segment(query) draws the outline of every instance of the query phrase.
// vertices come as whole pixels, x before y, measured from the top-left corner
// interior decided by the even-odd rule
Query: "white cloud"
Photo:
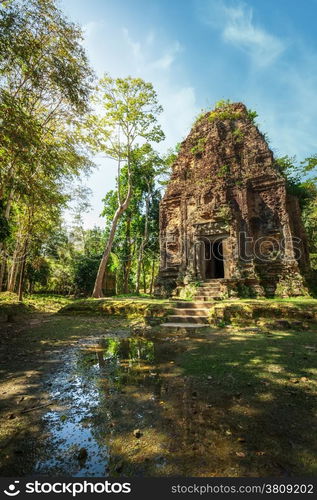
[[[253,9],[242,2],[231,6],[221,0],[217,1],[213,0],[210,4],[209,16],[207,18],[207,22],[213,26],[221,29],[222,36],[225,41],[231,43],[249,55],[253,62],[258,66],[267,66],[274,62],[283,52],[286,47],[286,43],[280,38],[270,33],[262,27],[255,25],[253,18]]]
[[[129,34],[129,32],[127,28],[123,28],[122,30],[128,46],[135,60],[142,60],[143,56],[141,50],[141,43],[137,41],[132,40],[132,39]],[[152,38],[148,38],[146,42],[146,46],[147,45],[152,43]]]
[[[166,70],[170,69],[178,54],[182,50],[180,45],[179,42],[175,42],[165,53],[151,64],[152,68],[157,69]]]
[[[254,25],[253,20],[253,9],[241,4],[237,7],[224,7],[227,19],[223,32],[223,36],[225,40],[234,44],[247,52],[253,59],[256,64],[262,66],[266,66],[270,64],[284,51],[285,47],[284,43],[277,37],[269,33],[263,29]]]

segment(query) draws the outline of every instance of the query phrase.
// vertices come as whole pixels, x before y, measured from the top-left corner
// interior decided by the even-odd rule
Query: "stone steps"
[[[208,316],[209,309],[207,308],[174,308],[172,311],[172,315],[183,316],[189,316],[187,315],[194,316],[203,317]]]
[[[175,304],[175,308],[193,309],[198,308],[208,308],[212,307],[213,303],[212,301],[206,302],[208,301],[201,301],[195,300],[195,302],[176,302]]]
[[[219,295],[217,294],[207,294],[203,295],[196,295],[195,298],[196,299],[199,301],[203,301],[210,302],[211,300],[215,300],[219,299]]]
[[[202,328],[206,327],[206,324],[190,323],[174,323],[170,322],[172,323],[167,323],[161,324],[161,327],[167,328],[171,328],[175,329],[180,328],[185,329],[183,328],[189,329],[193,329]]]
[[[218,299],[221,297],[222,288],[221,287],[221,279],[209,279],[211,280],[206,280],[202,283],[200,285],[197,289],[195,297],[195,300],[208,301]]]
[[[161,325],[162,327],[179,328],[195,328],[206,327],[208,323],[209,308],[214,304],[213,300],[219,299],[221,292],[221,280],[210,279],[205,281],[198,287],[193,301],[188,302],[186,301],[176,301],[173,305],[171,313],[167,318],[165,323]]]
[[[211,283],[205,282],[203,282],[200,286],[199,284],[199,288],[217,289],[219,289],[221,288],[221,284],[219,283],[215,283],[209,282]]]
[[[194,324],[208,324],[208,316],[194,316],[187,314],[186,316],[184,315],[170,315],[169,314],[167,323],[171,322],[174,323],[180,323],[185,324],[189,323]]]
[[[177,301],[172,309],[172,314],[168,315],[167,322],[161,325],[162,327],[181,328],[196,328],[205,327],[208,323],[208,317],[209,309],[213,303],[205,301],[208,297],[204,297],[202,301],[195,300],[190,302],[182,301]]]

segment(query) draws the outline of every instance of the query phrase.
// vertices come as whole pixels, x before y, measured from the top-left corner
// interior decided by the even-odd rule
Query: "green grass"
[[[272,333],[242,329],[226,333],[221,333],[208,342],[194,342],[192,346],[180,356],[178,361],[185,375],[197,379],[197,385],[205,394],[209,394],[209,400],[216,416],[221,414],[221,422],[214,422],[228,429],[228,437],[234,447],[235,436],[242,436],[241,450],[243,454],[243,464],[246,471],[252,470],[255,465],[254,453],[260,450],[263,455],[263,462],[269,462],[273,469],[281,470],[281,473],[315,475],[317,471],[316,450],[317,425],[315,411],[317,388],[317,331],[280,331]],[[264,475],[269,473],[256,470],[256,474]],[[260,466],[261,460],[256,458]]]
[[[197,375],[209,375],[220,381],[225,386],[241,385],[252,381],[252,385],[262,384],[264,380],[283,383],[294,377],[302,377],[306,376],[315,379],[317,375],[317,331],[305,332],[301,331],[295,332],[264,332],[257,328],[254,332],[251,328],[245,331],[239,330],[235,333],[217,337],[211,342],[195,348],[184,354],[182,361],[186,374]],[[234,375],[232,379],[227,377],[230,374]]]
[[[76,301],[76,299],[61,295],[47,294],[25,294],[23,298],[23,304],[19,303],[17,294],[6,292],[0,292],[0,312],[3,311],[10,312],[10,308],[14,312],[22,311],[26,312],[30,311],[43,312],[55,312],[68,304]]]
[[[230,301],[231,303],[238,302],[249,302],[256,303],[258,302],[262,304],[264,302],[275,304],[282,303],[280,304],[287,303],[292,303],[298,305],[299,305],[303,304],[304,306],[308,304],[315,305],[317,306],[317,299],[312,297],[304,296],[300,296],[302,297],[294,297],[282,298],[278,297],[274,298],[263,298],[265,297],[253,299],[247,298],[240,298],[236,300],[232,301]]]

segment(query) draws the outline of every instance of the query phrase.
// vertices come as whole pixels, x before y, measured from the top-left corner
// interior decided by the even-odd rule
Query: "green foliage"
[[[62,212],[72,195],[76,179],[83,171],[87,172],[92,165],[83,148],[82,138],[78,135],[78,122],[87,109],[89,95],[91,91],[92,75],[82,44],[82,31],[67,19],[57,7],[54,0],[12,0],[0,5],[0,157],[1,164],[0,189],[1,198],[0,217],[0,232],[6,254],[18,256],[18,258],[2,258],[0,264],[1,269],[0,276],[4,276],[12,290],[16,289],[19,266],[19,259],[25,260],[27,255],[26,273],[31,286],[43,284],[47,277],[47,267],[44,263],[38,268],[42,247],[59,224]],[[61,269],[61,275],[66,273]]]
[[[76,294],[90,295],[92,292],[96,275],[98,270],[100,260],[100,256],[97,256],[94,258],[88,256],[82,255],[73,260],[73,280]]]
[[[194,118],[194,124],[197,124],[208,112],[208,110],[206,109],[201,109],[200,113]]]
[[[275,160],[277,170],[282,174],[286,181],[287,192],[292,195],[297,197],[302,211],[302,217],[304,225],[308,238],[309,250],[312,255],[316,254],[317,248],[317,192],[316,179],[311,175],[316,167],[317,163],[317,156],[308,157],[298,165],[295,158],[286,155]],[[314,269],[314,257],[312,257],[313,267]],[[307,172],[310,175],[307,179]]]
[[[44,257],[39,256],[27,262],[26,271],[26,278],[29,282],[29,291],[32,292],[35,285],[41,285],[39,286],[44,287],[47,285],[50,273],[50,267],[49,263]]]
[[[163,111],[157,100],[157,95],[151,83],[144,81],[140,78],[113,78],[107,74],[99,80],[96,92],[93,96],[92,101],[103,113],[91,114],[87,119],[83,131],[93,150],[97,152],[103,152],[112,159],[122,161],[130,165],[132,159],[131,154],[136,145],[136,140],[142,140],[148,142],[159,142],[164,139],[164,134],[157,121],[157,116]]]
[[[112,206],[115,210],[108,231],[108,237],[97,275],[93,292],[93,297],[101,297],[104,271],[113,245],[119,222],[123,215],[129,209],[137,183],[137,179],[143,178],[142,183],[147,185],[147,192],[150,193],[154,185],[155,172],[164,170],[165,166],[150,144],[154,142],[159,142],[165,138],[157,119],[163,108],[158,103],[157,96],[152,84],[146,82],[139,78],[113,78],[106,74],[99,82],[96,94],[93,99],[98,114],[91,114],[86,121],[83,131],[93,150],[104,153],[110,158],[116,161],[117,165],[116,190],[110,195]],[[147,238],[147,222],[145,222],[144,239],[141,245],[141,253]],[[145,204],[148,208],[148,200]]]
[[[241,119],[244,117],[243,113],[236,111],[235,111],[230,108],[220,108],[219,112],[217,109],[209,113],[208,119],[211,123],[217,120],[225,121],[223,120],[236,120]]]
[[[0,243],[5,241],[7,239],[10,234],[10,229],[8,221],[3,212],[3,203],[0,199]]]
[[[258,113],[254,110],[248,109],[247,112],[247,116],[249,120],[253,123],[255,123],[255,119],[258,117]]]
[[[255,295],[253,291],[249,286],[244,284],[245,283],[238,283],[237,288],[237,292],[239,297],[242,298],[250,298],[255,297]]]
[[[86,255],[78,255],[72,262],[72,278],[71,282],[73,285],[73,292],[76,295],[84,295],[89,296],[92,292],[100,261],[101,255],[90,256]],[[119,260],[115,254],[111,254],[110,258],[108,262],[108,269],[111,273],[115,273],[115,272],[119,266]]]
[[[299,166],[296,165],[296,157],[290,157],[287,155],[275,159],[276,169],[282,174],[286,181],[287,192],[297,197],[299,201],[302,210],[317,196],[317,189],[313,179],[303,180],[303,175],[306,171],[306,168],[301,165]],[[308,164],[310,159],[306,159],[305,166]]]
[[[248,109],[246,114],[239,111],[235,111],[232,105],[234,104],[228,99],[226,100],[222,100],[218,101],[215,105],[215,110],[210,112],[208,118],[209,121],[213,122],[217,120],[232,120],[232,121],[240,119],[247,118],[251,123],[255,123],[255,120],[258,115],[257,112],[250,109]]]
[[[235,128],[232,133],[234,138],[236,142],[242,142],[244,138],[245,134],[240,128]]]
[[[195,145],[190,149],[191,153],[195,155],[199,155],[203,153],[205,149],[206,139],[207,138],[199,138]]]
[[[215,108],[218,109],[225,109],[229,107],[232,103],[233,102],[229,99],[221,99],[215,103]]]
[[[316,154],[309,157],[305,158],[305,160],[301,162],[301,166],[304,172],[310,172],[317,168],[317,154]]]
[[[221,218],[226,222],[228,223],[230,221],[231,217],[231,211],[229,206],[225,205],[221,206],[220,206],[217,212],[217,216]]]
[[[230,165],[221,165],[219,168],[217,175],[220,177],[222,177],[226,176],[230,174]]]

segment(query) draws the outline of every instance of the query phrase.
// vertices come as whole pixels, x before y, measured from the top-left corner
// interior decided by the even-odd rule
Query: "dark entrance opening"
[[[210,241],[209,244],[205,242],[205,279],[217,279],[224,278],[224,273],[223,250],[222,240],[217,240],[215,241]]]

